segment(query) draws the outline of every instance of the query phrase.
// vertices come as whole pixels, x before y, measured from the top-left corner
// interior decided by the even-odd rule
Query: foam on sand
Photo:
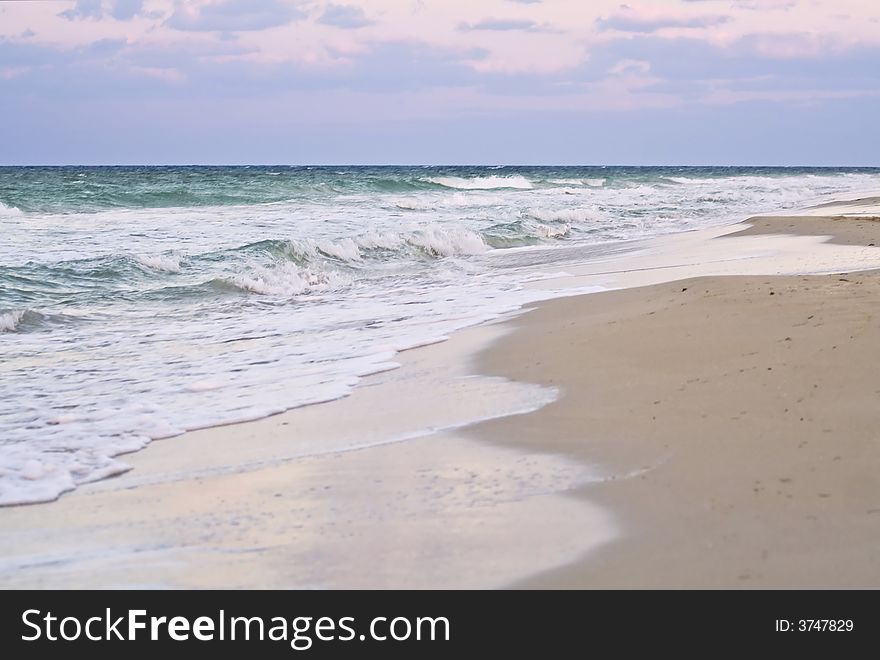
[[[403,368],[374,377],[350,396],[324,407],[312,406],[248,424],[199,431],[153,446],[131,458],[136,469],[116,479],[92,484],[50,506],[0,510],[0,584],[7,588],[48,580],[55,586],[127,587],[147,584],[158,587],[411,588],[489,588],[503,586],[528,575],[534,568],[550,569],[571,561],[612,539],[617,531],[606,511],[561,494],[598,478],[588,467],[549,455],[529,455],[470,441],[451,430],[473,421],[532,411],[555,399],[555,389],[472,375],[464,357],[500,336],[499,327],[482,326],[456,335],[451,341],[401,355]],[[46,541],[55,532],[63,520],[66,540],[63,548]],[[225,504],[218,508],[216,498],[221,492]],[[294,433],[305,445],[289,442]]]
[[[828,237],[803,235],[726,236],[741,231],[745,225],[734,225],[651,239],[643,251],[623,257],[569,267],[566,277],[546,279],[528,286],[538,288],[557,289],[569,286],[599,286],[606,290],[636,287],[695,277],[715,275],[785,275],[839,273],[880,268],[880,248],[827,243]],[[723,236],[725,240],[713,240]]]

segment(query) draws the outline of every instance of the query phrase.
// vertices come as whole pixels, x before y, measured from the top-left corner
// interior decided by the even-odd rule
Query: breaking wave
[[[211,284],[220,288],[230,288],[257,294],[281,296],[294,296],[340,288],[350,283],[350,279],[344,275],[333,271],[321,272],[299,266],[291,262],[286,262],[272,267],[254,266],[247,272],[219,277],[212,280]]]
[[[24,213],[18,208],[14,206],[10,206],[0,202],[0,217],[20,216]]]
[[[556,185],[569,186],[579,186],[596,187],[596,188],[604,186],[606,182],[606,178],[583,178],[581,179],[549,179],[548,182]]]
[[[428,254],[434,256],[446,257],[458,255],[470,255],[481,254],[489,249],[482,237],[475,232],[463,229],[449,229],[433,226],[415,232],[406,237],[407,243],[421,249]]]
[[[540,208],[529,208],[524,215],[544,223],[555,223],[560,222],[574,224],[584,224],[604,219],[603,215],[594,209],[586,208],[548,209]]]
[[[515,175],[510,176],[464,177],[446,176],[428,177],[425,181],[449,188],[468,190],[514,189],[534,189],[534,184],[524,176]]]
[[[10,311],[0,312],[0,332],[14,332],[18,328],[27,310],[12,310]]]
[[[260,246],[275,255],[282,256],[302,265],[325,258],[350,264],[360,263],[369,258],[382,261],[411,258],[416,250],[418,254],[438,258],[483,254],[489,247],[480,233],[463,227],[445,226],[438,224],[431,224],[404,232],[384,231],[372,231],[357,236],[334,240],[313,240],[265,241],[258,244],[252,244],[242,249]]]
[[[141,255],[135,257],[136,261],[143,266],[151,270],[159,272],[178,273],[181,271],[181,260],[179,256],[175,255]]]
[[[51,326],[68,325],[84,318],[83,316],[71,313],[62,314],[37,311],[29,308],[22,309],[0,310],[0,333],[15,333],[35,331]]]

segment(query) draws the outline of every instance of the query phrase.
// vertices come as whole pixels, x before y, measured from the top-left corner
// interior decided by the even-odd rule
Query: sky
[[[0,3],[0,164],[667,164],[880,166],[880,0],[583,0],[79,0]]]

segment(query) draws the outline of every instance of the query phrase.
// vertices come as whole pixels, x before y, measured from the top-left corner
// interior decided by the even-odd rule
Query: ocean
[[[565,272],[566,266],[628,250],[640,239],[735,222],[748,216],[854,196],[880,188],[880,169],[701,167],[70,167],[0,167],[0,505],[48,501],[81,484],[126,471],[123,454],[191,429],[260,418],[290,409],[346,396],[363,376],[394,368],[397,351],[442,340],[453,331],[499,316],[550,292],[526,288],[525,283]]]

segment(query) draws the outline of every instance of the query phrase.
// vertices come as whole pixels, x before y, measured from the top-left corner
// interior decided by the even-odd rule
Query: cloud
[[[642,33],[652,33],[662,29],[671,28],[701,28],[710,27],[724,23],[731,19],[727,16],[706,16],[690,18],[661,18],[653,19],[624,15],[614,15],[607,18],[601,18],[596,22],[599,29],[603,31],[614,30],[623,32]]]
[[[257,52],[257,48],[247,48],[237,43],[225,41],[204,41],[187,38],[168,43],[159,44],[153,43],[132,45],[127,48],[125,54],[126,59],[135,65],[145,67],[168,68],[177,66],[190,69],[195,65],[216,58],[228,59],[232,57],[246,55]]]
[[[632,69],[626,63],[641,62],[654,81],[641,89],[646,92],[671,94],[683,101],[701,100],[709,93],[721,90],[751,90],[774,91],[798,90],[819,95],[842,90],[868,93],[880,88],[880,69],[875,65],[880,59],[880,47],[857,46],[843,51],[793,57],[774,57],[763,51],[759,37],[745,37],[725,46],[689,38],[666,39],[651,35],[637,35],[629,39],[612,41],[593,49],[588,62],[572,76],[588,82],[608,75]],[[791,39],[802,40],[803,35],[792,35]],[[785,40],[785,35],[775,35],[779,39]]]
[[[480,87],[484,80],[470,64],[487,56],[487,51],[475,48],[456,49],[440,48],[418,42],[374,43],[370,49],[356,54],[338,53],[334,64],[294,61],[265,62],[250,57],[257,49],[236,42],[178,37],[175,42],[143,43],[106,39],[72,49],[39,46],[29,42],[0,40],[0,59],[6,66],[22,70],[14,78],[0,79],[0,99],[36,97],[71,103],[92,103],[99,99],[147,99],[154,104],[175,103],[185,98],[207,103],[222,99],[238,99],[256,103],[272,103],[291,94],[305,95],[326,93],[405,94],[444,88]]]
[[[183,31],[218,31],[222,32],[257,31],[279,26],[304,18],[306,14],[300,10],[279,0],[221,0],[196,10],[186,5],[179,7],[171,16],[166,23],[169,27]]]
[[[4,66],[25,67],[36,66],[51,63],[55,60],[57,51],[51,47],[35,44],[31,42],[20,42],[0,39],[0,61]]]
[[[126,47],[126,39],[117,39],[105,38],[94,42],[85,46],[79,48],[75,51],[80,54],[86,59],[95,57],[100,58],[107,57],[118,53]]]
[[[116,54],[123,50],[126,45],[126,40],[105,38],[82,46],[66,50],[44,45],[40,45],[30,42],[19,42],[0,39],[0,61],[7,65],[31,67],[39,66],[70,67],[96,59],[103,59]]]
[[[77,0],[73,8],[67,10],[59,13],[58,16],[65,18],[72,21],[77,20],[82,20],[87,19],[98,20],[102,17],[103,13],[101,4],[101,0]]]
[[[476,23],[468,24],[460,24],[459,29],[463,31],[477,31],[481,30],[490,31],[511,31],[534,30],[539,27],[535,22],[530,20],[508,19],[485,19]]]
[[[750,10],[772,10],[774,9],[787,11],[797,6],[797,0],[728,0],[729,4],[739,8]],[[688,3],[718,2],[718,0],[682,0]]]
[[[125,21],[130,20],[140,13],[143,8],[143,0],[117,0],[112,6],[110,11],[110,15],[117,20]]]
[[[719,44],[696,38],[671,38],[649,33],[615,33],[588,46],[588,61],[552,70],[507,71],[484,66],[499,56],[486,48],[466,47],[483,42],[489,33],[462,34],[460,47],[441,47],[412,39],[370,40],[353,49],[347,41],[323,44],[320,58],[271,57],[263,42],[238,35],[238,31],[278,23],[274,9],[297,7],[297,3],[224,1],[205,6],[190,5],[188,29],[211,30],[214,34],[194,35],[165,29],[162,39],[99,40],[83,47],[40,49],[33,39],[0,40],[0,62],[15,70],[13,79],[0,83],[0,97],[44,95],[82,102],[89,98],[153,98],[156,103],[186,99],[253,99],[254,104],[298,93],[305,99],[310,93],[411,94],[437,91],[438,96],[472,95],[481,103],[501,103],[507,96],[537,107],[550,107],[562,97],[570,96],[578,102],[593,97],[646,99],[664,93],[669,104],[704,103],[717,92],[793,90],[824,92],[880,89],[879,51],[845,46],[840,40],[803,33],[762,34]],[[492,30],[519,41],[511,47],[522,47],[518,36],[549,29],[543,24],[525,20],[487,18],[476,23],[457,26],[464,30]],[[120,26],[98,34],[119,35]],[[70,27],[94,29],[99,26],[90,23]],[[786,44],[803,46],[797,52]],[[109,17],[110,5],[105,1],[105,13]],[[223,34],[237,38],[223,42]],[[322,4],[315,17],[328,6]],[[298,26],[308,31],[308,22]]]
[[[324,12],[317,20],[318,23],[346,29],[355,29],[367,26],[375,23],[367,18],[363,10],[359,7],[348,5],[343,5],[329,4]]]
[[[101,20],[105,15],[105,10],[101,0],[77,0],[75,4],[71,9],[62,12],[57,15],[71,21],[91,19],[92,20]],[[113,0],[109,5],[109,15],[116,20],[125,21],[130,20],[142,12],[143,8],[143,0]]]

